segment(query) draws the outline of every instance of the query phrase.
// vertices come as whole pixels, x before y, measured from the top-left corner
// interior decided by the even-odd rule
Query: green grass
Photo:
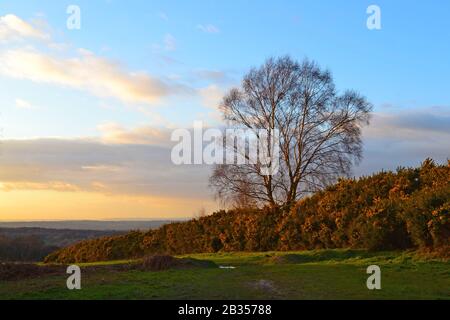
[[[130,263],[134,261],[121,261],[80,265],[82,269],[82,291],[70,291],[66,289],[66,275],[54,276],[17,281],[0,282],[0,299],[450,299],[450,263],[438,260],[424,260],[410,252],[386,252],[372,253],[360,250],[317,250],[301,252],[234,253],[200,254],[182,256],[203,260],[210,260],[221,266],[235,266],[235,269],[203,268],[154,272],[132,271],[121,272],[117,271],[86,271],[92,266]],[[380,265],[382,273],[382,290],[371,291],[366,288],[366,267],[373,264]]]
[[[124,264],[137,263],[141,260],[131,260],[127,259],[129,260],[124,260],[104,261],[100,262],[80,263],[76,264],[80,267],[85,267],[104,266],[108,266]],[[45,266],[46,264],[42,262],[40,262],[36,264],[40,266]],[[55,265],[59,265],[57,264],[52,264]]]

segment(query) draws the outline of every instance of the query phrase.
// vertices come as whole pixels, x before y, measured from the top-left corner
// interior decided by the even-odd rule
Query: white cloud
[[[63,58],[40,52],[34,49],[11,49],[0,53],[0,74],[16,78],[29,80],[40,83],[50,83],[84,90],[101,97],[114,97],[125,102],[152,104],[156,102],[161,98],[172,94],[187,93],[188,89],[180,85],[170,85],[143,72],[131,72],[126,70],[118,64],[97,56],[86,50],[80,49],[76,57],[72,58]]]
[[[199,88],[199,93],[202,99],[202,102],[204,106],[212,109],[218,109],[219,106],[222,100],[225,93],[223,89],[216,85],[210,85],[210,86],[200,89]]]
[[[221,31],[217,27],[211,24],[203,25],[204,24],[199,24],[198,26],[197,24],[197,29],[198,29],[206,33],[211,33],[209,34],[218,33]]]
[[[168,145],[170,141],[170,129],[161,129],[150,126],[140,126],[129,129],[113,122],[98,125],[98,129],[101,133],[101,139],[104,143],[115,144],[149,145]]]
[[[25,100],[18,98],[15,100],[15,104],[17,108],[22,109],[30,110],[34,110],[38,109],[38,107]]]
[[[32,38],[42,40],[49,40],[50,36],[41,30],[37,27],[27,22],[12,14],[7,14],[9,15],[0,16],[0,41],[19,40],[25,38]]]
[[[176,51],[177,47],[177,45],[176,40],[174,36],[170,34],[165,34],[163,39],[162,42],[163,43],[154,43],[152,46],[155,52],[162,52],[166,51],[167,52]]]
[[[165,79],[153,76],[143,71],[130,71],[120,64],[104,58],[82,48],[69,52],[70,45],[66,43],[60,43],[53,41],[51,35],[42,30],[49,29],[45,21],[41,20],[31,24],[14,15],[0,16],[0,41],[38,39],[42,41],[0,51],[0,74],[15,78],[28,80],[40,83],[49,83],[86,91],[103,98],[112,97],[128,103],[151,105],[158,103],[161,99],[171,95],[193,94],[194,90],[171,79]],[[162,46],[165,51],[176,51],[176,39],[170,34],[166,34]],[[16,106],[27,109],[30,105],[24,101],[17,101]]]

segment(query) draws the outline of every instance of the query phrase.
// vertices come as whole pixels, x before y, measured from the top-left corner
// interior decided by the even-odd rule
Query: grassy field
[[[140,261],[123,261],[80,265],[82,269],[82,290],[70,291],[66,288],[66,274],[47,276],[16,281],[0,281],[0,299],[450,299],[450,262],[420,259],[413,253],[382,252],[376,253],[354,250],[320,250],[315,251],[281,253],[277,252],[259,253],[232,253],[206,254],[183,256],[215,262],[219,266],[231,266],[235,269],[207,268],[198,268],[152,272],[135,270],[121,271],[108,269],[111,265],[118,264],[137,263]],[[366,286],[366,267],[374,264],[380,266],[382,290],[369,291]]]

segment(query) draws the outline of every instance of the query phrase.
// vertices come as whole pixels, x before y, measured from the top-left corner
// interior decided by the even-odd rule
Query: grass
[[[230,253],[202,254],[181,256],[204,260],[210,260],[221,266],[234,266],[236,269],[200,268],[154,272],[105,270],[89,271],[90,266],[136,263],[139,261],[120,261],[90,264],[82,264],[82,291],[68,291],[65,286],[67,274],[15,281],[0,282],[0,299],[450,299],[450,262],[436,260],[425,260],[410,252],[384,252],[372,253],[360,250],[317,250],[304,252]],[[379,265],[382,273],[381,278],[382,290],[369,291],[366,286],[366,267],[373,264]]]

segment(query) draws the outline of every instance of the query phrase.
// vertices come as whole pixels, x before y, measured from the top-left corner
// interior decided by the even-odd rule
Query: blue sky
[[[449,36],[450,22],[447,18],[450,6],[445,0],[419,3],[407,1],[376,1],[382,11],[382,30],[372,32],[366,28],[366,8],[374,1],[283,1],[279,2],[259,1],[110,1],[38,1],[1,1],[0,14],[13,13],[25,20],[40,18],[46,21],[57,39],[78,48],[85,48],[101,56],[124,64],[131,71],[145,71],[161,77],[176,75],[189,82],[193,72],[204,70],[224,71],[236,84],[249,67],[261,64],[266,57],[289,54],[297,58],[308,57],[331,69],[339,89],[354,88],[364,94],[378,107],[387,104],[405,108],[444,105],[450,100],[448,85],[450,41]],[[6,85],[10,94],[0,96],[2,103],[11,103],[17,94],[26,90],[27,98],[52,110],[51,118],[53,130],[43,128],[50,135],[65,135],[76,134],[80,123],[88,135],[94,133],[95,121],[120,119],[130,125],[139,121],[140,115],[93,111],[96,101],[86,94],[71,90],[49,87],[50,94],[42,95],[42,87],[20,81],[13,84],[10,79],[1,79],[2,86]],[[172,102],[186,107],[171,113],[172,108],[160,111],[168,117],[189,117],[192,113],[205,111],[197,103],[185,100]],[[66,30],[66,9],[69,4],[77,4],[81,7],[82,30]],[[177,47],[172,51],[158,50],[153,47],[162,43],[168,34],[174,38]],[[10,127],[5,134],[16,136],[31,134],[30,130]],[[216,34],[199,31],[198,25],[213,25],[219,30]],[[67,122],[67,111],[72,110],[78,126],[72,128],[73,121]],[[64,110],[57,111],[62,96],[67,97]],[[19,122],[18,115],[11,115],[11,122]],[[75,112],[85,105],[86,112]],[[116,101],[106,102],[116,106]],[[56,120],[60,121],[60,126],[54,124]],[[197,86],[203,85],[199,80]]]
[[[399,165],[415,165],[429,155],[442,162],[449,157],[450,117],[449,63],[450,49],[450,2],[437,0],[427,2],[405,1],[236,1],[124,1],[114,0],[54,1],[2,0],[0,4],[0,113],[0,125],[5,150],[10,150],[10,158],[0,158],[0,166],[9,166],[24,160],[14,153],[21,148],[16,143],[57,137],[68,141],[59,161],[66,163],[77,157],[69,143],[104,143],[126,145],[161,145],[164,130],[181,126],[190,127],[194,120],[203,120],[212,125],[221,123],[216,107],[220,98],[228,89],[239,84],[241,78],[251,67],[261,65],[267,57],[288,54],[297,59],[310,58],[332,71],[338,90],[354,89],[366,96],[375,106],[373,126],[365,133],[366,159],[354,174],[364,174],[385,168],[391,169]],[[67,30],[66,7],[77,4],[81,10],[81,30]],[[381,8],[381,30],[368,30],[366,8],[373,3]],[[40,141],[39,152],[21,155],[31,158],[26,164],[40,171],[47,146]],[[186,173],[185,181],[193,181],[192,175],[198,177],[194,188],[199,193],[188,197],[199,198],[207,188],[207,174]],[[128,174],[126,179],[111,182],[104,177],[97,177],[104,186],[110,184],[127,194],[136,192],[117,187],[135,183],[136,172]],[[45,166],[47,176],[30,178],[32,183],[46,183],[60,179],[56,175],[70,170],[55,171]],[[85,190],[85,177],[76,170],[63,179]],[[19,171],[16,177],[2,175],[0,180],[13,183],[25,180]],[[116,164],[123,167],[130,159],[118,159]],[[167,193],[175,187],[169,184]]]

